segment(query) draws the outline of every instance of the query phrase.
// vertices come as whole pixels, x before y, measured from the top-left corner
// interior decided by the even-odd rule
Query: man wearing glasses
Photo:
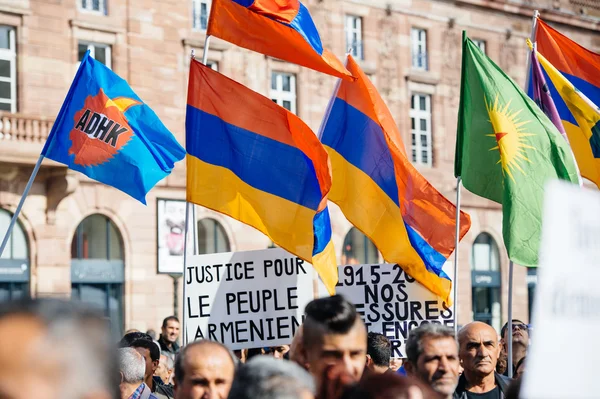
[[[513,371],[518,363],[526,356],[529,345],[529,326],[517,319],[513,319],[512,324],[512,343]],[[505,353],[508,353],[508,339],[506,336],[508,326],[508,322],[501,328],[501,340],[503,349]],[[508,368],[503,375],[508,376]]]

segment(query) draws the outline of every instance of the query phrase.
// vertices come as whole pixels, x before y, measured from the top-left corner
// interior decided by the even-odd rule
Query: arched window
[[[213,219],[207,218],[198,221],[198,254],[208,254],[226,252],[230,252],[230,244],[225,230],[220,223]]]
[[[477,321],[482,321],[492,326],[498,331],[500,331],[501,323],[501,293],[500,260],[498,246],[492,237],[486,233],[482,233],[477,236],[472,248],[471,264],[472,276],[472,287],[473,319]]]
[[[353,227],[347,234],[344,240],[342,252],[342,264],[374,264],[378,263],[379,259],[378,251],[375,245],[359,230]]]
[[[123,244],[122,237],[115,224],[104,215],[94,214],[84,219],[77,228],[71,244],[72,259],[71,264],[72,298],[92,305],[103,311],[110,321],[112,334],[116,337],[121,335],[123,327],[123,297],[124,267]]]
[[[0,302],[7,300],[22,298],[29,295],[29,285],[30,269],[29,248],[27,238],[23,227],[17,219],[6,247],[0,258]],[[6,210],[0,209],[0,244],[7,230],[13,215]]]

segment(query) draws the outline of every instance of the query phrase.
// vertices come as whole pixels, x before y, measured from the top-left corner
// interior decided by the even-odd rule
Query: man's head
[[[145,374],[145,380],[148,381],[155,373],[158,367],[160,359],[160,349],[158,345],[154,342],[150,340],[144,339],[139,339],[131,343],[130,347],[138,351],[142,356],[145,360],[146,367]]]
[[[512,335],[513,345],[522,345],[526,348],[529,344],[529,330],[527,325],[521,321],[517,319],[512,319]],[[501,334],[502,344],[506,351],[508,342],[507,334],[508,322],[501,328]]]
[[[463,327],[460,331],[458,336],[459,344],[459,354],[464,370],[465,377],[469,380],[469,378],[482,378],[491,374],[495,371],[497,360],[501,349],[498,343],[498,336],[493,327],[481,322],[472,322]]]
[[[315,387],[314,382],[310,374],[296,364],[287,360],[277,361],[271,357],[263,356],[259,356],[251,360],[240,368],[236,374],[229,395],[228,399],[313,399],[315,394]]]
[[[280,346],[275,346],[270,348],[269,353],[272,356],[276,359],[284,359],[284,357],[290,350],[290,345],[278,345]]]
[[[119,342],[118,345],[119,348],[123,348],[130,347],[133,342],[139,339],[143,339],[152,340],[150,336],[148,334],[137,331],[128,331],[122,338]]]
[[[175,361],[175,368],[174,387],[175,399],[226,399],[233,380],[238,359],[223,345],[215,341],[202,340],[189,344],[180,351]]]
[[[121,385],[139,386],[143,382],[145,375],[145,367],[146,369],[145,361],[141,354],[132,348],[120,348],[118,351],[118,355],[119,369],[121,377]]]
[[[179,337],[180,329],[180,324],[178,318],[175,316],[169,316],[164,319],[162,324],[161,331],[162,338],[170,344],[175,343]]]
[[[369,370],[380,373],[386,372],[389,368],[391,355],[391,344],[388,338],[381,334],[372,332],[369,332],[367,338],[367,357],[366,366]]]
[[[321,298],[312,301],[305,308],[306,317],[303,325],[302,356],[308,367],[309,371],[316,380],[318,389],[320,389],[325,369],[332,367],[343,367],[354,380],[359,380],[364,370],[367,342],[367,334],[365,326],[353,305],[340,295]]]
[[[405,365],[405,369],[409,375],[414,376],[431,386],[433,390],[447,397],[451,397],[457,386],[460,366],[458,354],[458,347],[453,329],[439,324],[431,324],[427,323],[411,330],[406,345],[407,359]]]
[[[6,337],[0,341],[0,362],[2,369],[0,376],[0,397],[15,399],[35,398],[40,399],[110,399],[118,396],[119,375],[117,371],[116,353],[112,348],[108,326],[101,315],[81,304],[56,300],[28,300],[0,303],[0,337]]]
[[[154,375],[160,377],[162,381],[166,384],[170,383],[170,378],[172,374],[174,366],[174,362],[171,356],[165,354],[161,354],[159,364],[156,370]]]

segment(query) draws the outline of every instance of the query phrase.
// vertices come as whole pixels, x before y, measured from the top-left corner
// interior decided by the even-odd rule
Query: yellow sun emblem
[[[494,134],[488,134],[489,137],[495,137],[497,145],[489,151],[498,150],[500,154],[500,159],[497,163],[501,163],[502,169],[514,182],[513,171],[518,169],[521,173],[525,174],[521,164],[524,162],[532,162],[527,158],[525,149],[535,149],[527,144],[524,137],[535,135],[524,131],[522,127],[530,121],[520,121],[518,116],[522,110],[512,111],[509,108],[511,101],[508,101],[503,107],[498,102],[498,96],[497,94],[493,105],[488,102],[487,98],[484,98],[487,111],[489,116],[489,120],[493,126]]]

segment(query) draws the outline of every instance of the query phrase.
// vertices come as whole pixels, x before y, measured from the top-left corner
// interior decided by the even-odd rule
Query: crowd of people
[[[359,399],[433,398],[446,399],[487,399],[518,398],[520,382],[529,341],[528,326],[518,320],[513,321],[512,337],[515,380],[506,377],[506,326],[502,329],[500,339],[495,329],[482,322],[472,322],[461,328],[457,337],[453,329],[439,324],[423,324],[411,331],[405,346],[406,357],[402,366],[392,358],[390,341],[382,334],[369,333],[354,306],[340,295],[314,300],[305,307],[305,320],[289,346],[232,351],[220,342],[200,340],[181,347],[177,343],[180,333],[180,321],[174,316],[165,318],[158,339],[152,332],[128,331],[116,345],[111,341],[105,321],[100,315],[78,303],[53,300],[30,300],[0,304],[0,350],[0,361],[5,370],[0,375],[0,398],[7,399],[157,399],[164,398],[187,399]]]

